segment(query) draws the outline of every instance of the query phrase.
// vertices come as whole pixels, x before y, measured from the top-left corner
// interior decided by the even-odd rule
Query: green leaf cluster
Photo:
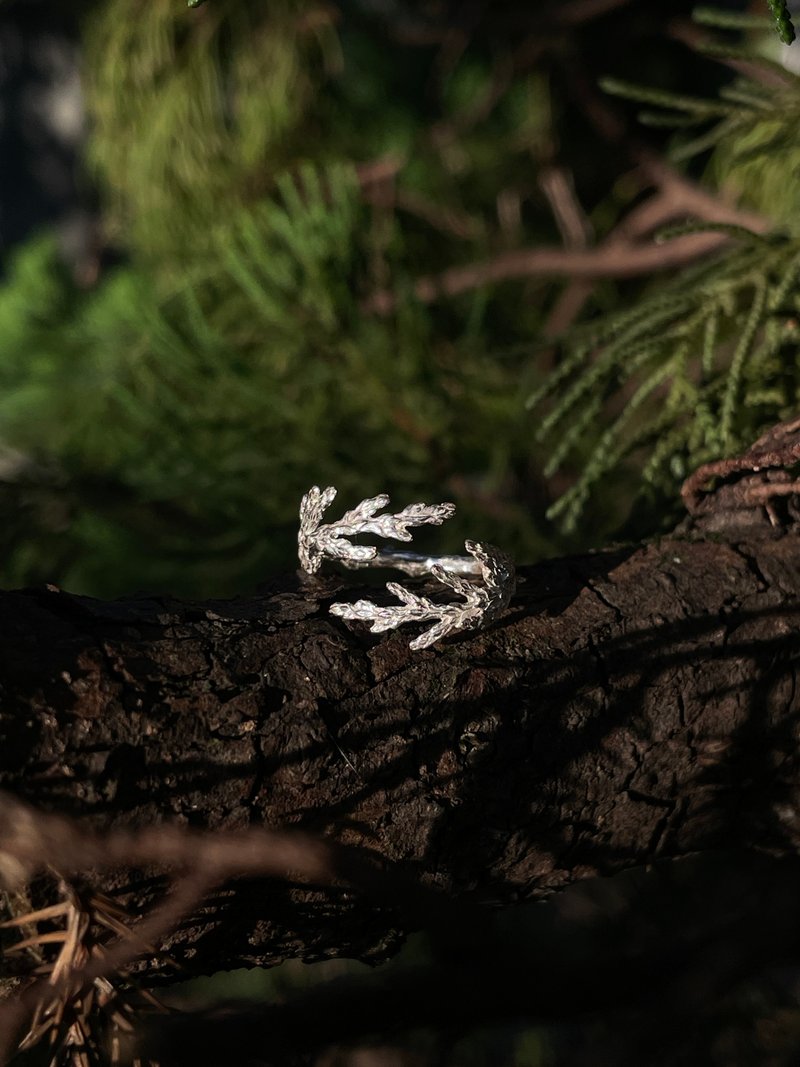
[[[602,83],[607,92],[647,105],[639,114],[639,121],[650,126],[666,126],[677,130],[669,155],[677,164],[708,154],[706,180],[728,197],[760,211],[778,227],[797,234],[800,215],[800,153],[796,133],[800,119],[800,77],[754,48],[708,43],[703,48],[705,54],[749,68],[753,74],[738,77],[721,89],[717,99],[698,98],[654,89],[609,78]]]
[[[311,104],[323,81],[335,39],[330,24],[323,19],[307,25],[302,20],[311,5],[282,0],[270,4],[267,18],[263,4],[252,0],[218,0],[190,13],[172,0],[148,0],[148,4],[132,4],[130,0],[108,0],[87,17],[85,39],[87,92],[93,128],[88,147],[91,164],[104,186],[106,224],[112,236],[165,271],[175,256],[197,260],[211,254],[205,238],[212,223],[242,204],[256,201],[273,187],[275,177],[294,160]]]
[[[582,444],[587,449],[576,480],[550,509],[550,516],[562,518],[566,526],[574,529],[590,496],[628,457],[637,456],[641,475],[640,492],[650,487],[662,498],[674,496],[681,481],[699,464],[740,450],[754,439],[766,423],[787,417],[800,406],[800,240],[782,236],[769,239],[738,233],[739,247],[684,272],[629,308],[617,311],[573,333],[557,371],[527,401],[532,408],[550,400],[551,407],[540,423],[540,437],[554,443],[546,474],[553,475]],[[604,421],[599,438],[595,427]]]
[[[559,367],[528,399],[528,407],[542,413],[537,437],[553,447],[545,474],[552,475],[567,465],[576,472],[572,483],[548,511],[570,531],[578,526],[588,501],[632,463],[639,483],[634,493],[658,501],[664,519],[672,518],[680,482],[699,464],[735,453],[757,437],[764,428],[800,409],[800,238],[797,227],[800,196],[797,126],[800,115],[800,78],[751,48],[708,45],[704,51],[745,62],[754,73],[737,79],[712,100],[606,79],[605,90],[647,106],[639,117],[646,124],[676,128],[671,154],[676,163],[711,152],[706,177],[729,195],[733,193],[778,224],[771,237],[761,237],[737,226],[688,225],[661,235],[664,239],[694,232],[723,231],[733,239],[728,248],[640,295],[631,308],[616,308],[565,337]],[[742,21],[701,10],[699,20],[728,28]]]
[[[498,368],[476,351],[465,365],[433,337],[422,309],[412,307],[391,319],[374,319],[360,314],[359,298],[364,249],[359,245],[364,209],[352,167],[328,166],[323,172],[308,165],[277,179],[277,194],[208,231],[209,269],[197,263],[166,294],[147,269],[126,267],[113,274],[95,292],[78,293],[58,262],[51,240],[34,243],[17,258],[10,281],[0,290],[0,423],[5,441],[26,458],[26,470],[45,472],[28,486],[22,509],[39,526],[38,546],[56,557],[31,558],[32,529],[6,531],[5,563],[11,581],[56,575],[70,587],[109,595],[130,587],[131,574],[143,588],[213,594],[250,586],[277,567],[291,565],[300,495],[314,482],[335,483],[350,501],[389,487],[400,501],[436,493],[435,468],[450,472],[487,463],[487,441],[497,420],[507,422],[504,436],[488,445],[489,462],[506,471],[511,450],[521,451],[525,423],[512,367]],[[469,509],[449,537],[469,534]],[[41,500],[58,503],[55,528]],[[519,536],[533,537],[530,524],[513,523]]]

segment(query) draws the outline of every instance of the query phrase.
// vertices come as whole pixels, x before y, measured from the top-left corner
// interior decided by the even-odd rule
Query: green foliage
[[[762,82],[740,77],[712,100],[606,79],[602,86],[609,92],[661,110],[639,115],[645,123],[677,127],[672,156],[679,161],[713,148],[709,174],[723,187],[745,194],[744,199],[784,226],[784,232],[763,239],[739,227],[700,225],[675,229],[661,238],[711,230],[727,231],[736,242],[730,249],[660,284],[628,309],[614,311],[576,330],[563,341],[563,356],[557,370],[527,401],[533,409],[547,401],[551,407],[539,426],[538,440],[555,442],[545,473],[551,476],[569,461],[579,473],[548,513],[574,530],[592,493],[634,456],[641,471],[640,493],[652,490],[660,500],[675,499],[680,482],[698,464],[737,452],[769,425],[800,408],[800,335],[798,331],[800,250],[797,225],[800,209],[800,158],[796,132],[800,114],[800,79],[752,51],[744,53],[755,71],[769,74]],[[687,139],[683,130],[700,126],[706,130]],[[702,11],[706,22],[720,22]]]
[[[707,7],[696,7],[692,12],[692,19],[697,24],[718,29],[738,31],[743,30],[763,30],[772,28],[772,22],[770,18],[723,8]]]
[[[412,278],[438,267],[488,254],[496,244],[496,194],[547,135],[549,114],[544,83],[535,72],[516,79],[484,115],[493,62],[490,54],[465,55],[442,80],[438,139],[427,135],[431,119],[425,79],[356,17],[338,33],[330,9],[302,0],[216,0],[193,13],[171,0],[107,0],[93,10],[86,24],[87,94],[93,120],[89,154],[104,196],[106,228],[129,258],[87,293],[71,283],[48,242],[36,242],[20,255],[0,292],[0,318],[9,324],[0,341],[0,443],[19,459],[26,476],[8,475],[4,488],[7,510],[25,519],[6,524],[3,545],[4,582],[52,581],[102,595],[155,587],[199,596],[245,589],[278,568],[293,565],[298,499],[313,482],[333,482],[346,500],[387,489],[398,500],[456,498],[460,518],[445,531],[449,547],[465,536],[495,538],[528,557],[548,546],[535,502],[512,499],[531,465],[521,386],[528,346],[501,360],[486,353],[487,301],[478,295],[466,315],[436,319],[411,297]],[[400,207],[389,211],[367,201],[352,161],[388,162],[410,158],[394,179]],[[511,301],[500,312],[502,340],[518,342],[544,312]],[[379,318],[362,312],[364,298],[389,280],[400,301],[393,317]],[[502,161],[495,151],[501,137],[510,145]]]
[[[642,482],[668,496],[699,463],[733,453],[753,440],[764,425],[789,415],[800,406],[800,291],[800,240],[785,238],[761,239],[747,234],[739,246],[661,285],[633,308],[617,311],[575,332],[566,344],[563,361],[544,386],[529,398],[529,407],[551,398],[551,409],[541,423],[540,437],[556,441],[546,472],[551,475],[581,446],[594,436],[576,482],[554,504],[549,514],[562,518],[568,528],[574,527],[592,490],[632,454],[644,455]],[[598,440],[595,436],[597,416],[609,407],[613,412]]]
[[[736,52],[736,57],[754,67],[755,77],[738,78],[723,88],[715,101],[640,86],[609,78],[602,82],[605,91],[660,109],[641,111],[639,118],[646,125],[665,125],[678,129],[671,151],[672,158],[678,163],[713,149],[709,169],[709,179],[714,186],[724,189],[791,232],[797,232],[800,215],[800,146],[795,133],[800,122],[800,80],[797,75],[753,51]],[[706,46],[709,53],[731,56],[733,50]]]
[[[299,497],[313,482],[334,482],[347,500],[388,488],[399,501],[446,496],[435,472],[477,469],[502,480],[513,455],[523,453],[525,434],[517,385],[519,363],[501,368],[465,345],[458,359],[432,340],[425,312],[412,306],[392,320],[375,320],[359,314],[358,296],[366,252],[359,244],[364,212],[352,168],[340,165],[321,171],[308,165],[276,179],[277,197],[233,214],[207,235],[213,269],[195,266],[165,298],[146,269],[121,268],[93,293],[78,293],[59,268],[51,242],[37,242],[22,253],[0,298],[0,431],[33,469],[48,472],[28,489],[57,503],[55,528],[34,508],[37,528],[5,530],[5,573],[27,580],[57,576],[67,586],[110,595],[127,589],[131,573],[142,586],[200,595],[246,588],[278,567],[292,566]],[[535,528],[520,508],[507,519],[511,543],[536,546]],[[475,510],[466,503],[461,526],[450,526],[449,539],[475,531]],[[505,424],[504,435],[490,440],[497,423]]]
[[[795,39],[795,32],[790,13],[786,0],[767,0],[770,9],[774,18],[779,37],[784,44],[791,44]]]
[[[186,12],[172,0],[150,0],[145,4],[108,0],[87,22],[87,89],[93,125],[89,159],[104,180],[107,197],[107,219],[112,235],[162,267],[172,265],[171,255],[202,260],[208,253],[205,238],[209,225],[242,203],[250,202],[272,189],[274,178],[294,158],[298,133],[325,72],[326,50],[332,47],[331,27],[318,19],[307,26],[302,20],[310,5],[283,0],[265,5],[258,0],[217,0],[195,13]]]

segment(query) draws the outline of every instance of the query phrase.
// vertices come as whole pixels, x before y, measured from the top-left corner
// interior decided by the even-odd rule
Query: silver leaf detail
[[[466,541],[465,548],[479,565],[482,584],[477,584],[452,573],[439,566],[434,566],[431,572],[435,578],[463,597],[463,602],[439,604],[394,582],[387,583],[387,588],[402,604],[383,607],[368,600],[359,600],[352,604],[336,603],[330,607],[331,613],[344,619],[368,622],[372,633],[379,633],[410,623],[422,623],[434,621],[434,625],[412,640],[409,646],[412,650],[420,650],[451,634],[484,626],[507,608],[515,589],[515,568],[509,556],[490,544]]]
[[[298,535],[298,554],[301,567],[310,574],[318,572],[324,559],[334,559],[346,565],[361,565],[376,558],[377,547],[354,544],[346,539],[361,534],[370,534],[405,542],[413,540],[408,528],[425,525],[440,525],[455,513],[455,505],[448,503],[432,505],[421,503],[412,504],[395,514],[377,514],[390,503],[388,495],[382,494],[364,500],[356,507],[345,513],[340,520],[330,523],[322,523],[323,515],[335,498],[337,491],[332,485],[323,490],[314,485],[303,497],[300,508],[300,527]]]

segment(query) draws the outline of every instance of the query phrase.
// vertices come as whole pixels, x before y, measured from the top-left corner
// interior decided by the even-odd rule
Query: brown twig
[[[26,883],[42,866],[50,866],[65,874],[118,867],[159,866],[193,871],[216,883],[235,877],[278,877],[324,885],[339,883],[354,884],[369,891],[427,909],[440,907],[439,897],[421,887],[369,851],[339,844],[303,833],[256,828],[219,835],[167,823],[138,830],[92,833],[79,823],[61,816],[40,812],[7,793],[0,793],[0,881],[12,886]]]
[[[577,197],[571,173],[562,166],[552,165],[543,168],[539,175],[539,186],[547,199],[559,230],[565,247],[569,249],[587,248],[592,235],[592,226]]]
[[[716,233],[700,233],[677,238],[665,244],[632,245],[610,240],[592,249],[576,250],[548,247],[521,249],[501,254],[493,259],[447,270],[438,275],[419,278],[414,287],[415,296],[423,303],[432,303],[442,298],[456,296],[485,285],[539,276],[597,279],[604,278],[630,278],[686,265],[721,248],[729,239],[728,235]],[[392,314],[397,304],[397,296],[389,290],[378,290],[365,301],[364,310],[381,315]]]
[[[546,338],[555,340],[565,333],[576,320],[595,289],[595,281],[591,279],[571,279],[561,291],[544,324],[542,330],[543,334]],[[550,363],[540,360],[539,366],[544,370]],[[549,352],[555,351],[552,347]],[[552,355],[548,358],[552,361]]]
[[[127,938],[97,957],[57,978],[36,983],[0,1007],[0,1064],[5,1064],[17,1048],[17,1035],[44,995],[51,999],[63,990],[86,987],[99,977],[118,972],[141,954],[142,943],[156,943],[199,903],[213,886],[235,877],[269,876],[325,885],[347,883],[402,902],[408,911],[451,922],[454,907],[367,852],[298,833],[254,829],[221,835],[173,825],[160,825],[136,831],[89,832],[76,821],[38,811],[8,794],[0,793],[0,883],[14,889],[29,881],[36,872],[48,866],[65,874],[118,867],[166,867],[182,871],[167,899],[135,928],[135,937]]]
[[[420,277],[413,289],[421,303],[430,303],[490,284],[536,276],[569,277],[571,283],[547,319],[546,333],[550,336],[568,327],[592,292],[591,282],[603,278],[628,278],[684,266],[719,249],[730,239],[723,233],[688,235],[663,245],[641,243],[660,226],[685,218],[716,224],[731,224],[762,234],[770,230],[770,221],[755,212],[742,209],[715,196],[683,176],[651,150],[627,134],[625,122],[580,71],[572,70],[570,82],[576,97],[590,122],[605,140],[623,146],[647,184],[654,188],[654,194],[624,217],[607,238],[593,249],[586,246],[591,229],[563,169],[554,166],[543,171],[539,182],[552,208],[564,241],[564,248],[541,247],[508,251],[486,261],[449,269],[436,276]],[[570,23],[587,20],[623,4],[627,0],[576,0],[559,11],[558,21]],[[385,287],[369,295],[362,306],[365,312],[386,315],[394,311],[398,297]],[[691,46],[702,42],[700,38],[688,39],[686,27],[679,21],[672,26],[673,35]],[[467,235],[459,220],[448,220],[447,229]],[[492,105],[503,93],[497,86],[487,98]],[[495,80],[500,87],[506,86],[508,70]],[[443,128],[436,128],[433,137],[444,137]],[[414,211],[413,201],[405,206]]]
[[[691,218],[708,223],[739,226],[758,234],[766,233],[770,226],[769,221],[757,213],[741,209],[717,199],[688,181],[660,160],[642,160],[641,171],[656,185],[656,192],[648,199],[630,211],[608,238],[609,243],[630,244],[679,219]]]
[[[704,464],[685,480],[681,489],[681,497],[688,512],[695,515],[709,491],[709,484],[712,479],[730,480],[734,476],[749,474],[763,475],[770,471],[784,471],[800,462],[800,418],[796,418],[772,428],[741,455],[711,462]],[[792,495],[800,490],[800,483],[789,480],[788,472],[784,480],[766,483],[760,478],[760,484],[741,482],[734,502],[743,505],[764,504],[771,498],[784,495]]]
[[[558,166],[544,168],[539,179],[540,187],[547,198],[567,249],[586,249],[593,235],[593,227],[577,197],[571,173]],[[545,336],[555,338],[565,331],[577,317],[594,290],[594,281],[589,279],[571,279],[561,292],[544,325],[543,332]]]
[[[379,184],[394,179],[406,163],[405,156],[390,155],[355,165],[356,174],[360,187],[364,190],[375,184]]]
[[[195,872],[175,883],[174,891],[169,893],[163,903],[136,926],[133,936],[124,938],[116,945],[90,957],[84,963],[80,954],[71,963],[66,953],[61,968],[29,986],[15,997],[0,1006],[0,1065],[5,1066],[17,1051],[19,1033],[27,1024],[30,1017],[35,1017],[45,1003],[62,999],[62,1003],[79,996],[98,979],[121,971],[142,953],[142,945],[159,941],[193,909],[214,884],[203,872]]]
[[[737,225],[756,233],[766,233],[770,224],[763,216],[728,205],[700,189],[663,164],[650,160],[646,168],[660,171],[660,190],[655,196],[635,209],[605,241],[594,248],[535,248],[512,251],[485,262],[451,269],[438,276],[420,278],[415,287],[416,297],[426,304],[446,296],[454,296],[486,284],[534,276],[569,276],[573,279],[625,278],[684,266],[722,247],[729,239],[726,234],[712,233],[688,235],[663,244],[638,244],[634,240],[683,215],[707,222]],[[366,310],[386,315],[394,309],[397,300],[391,292],[381,291],[372,295],[366,303]]]
[[[601,248],[639,248],[641,241],[659,228],[682,218],[688,218],[716,224],[732,224],[761,234],[770,230],[770,221],[755,212],[744,210],[713,195],[683,176],[663,158],[628,134],[623,118],[595,89],[581,70],[569,69],[569,83],[577,100],[588,119],[602,138],[623,148],[646,183],[654,188],[653,195],[630,211],[607,237]],[[545,331],[548,336],[555,336],[567,329],[577,316],[594,288],[593,279],[574,278],[561,294],[546,323]],[[675,262],[664,265],[669,267],[683,265]]]
[[[461,240],[475,240],[481,233],[481,222],[467,213],[445,205],[438,204],[419,195],[406,190],[395,190],[394,205],[397,209],[420,219],[435,229]]]
[[[724,233],[702,233],[680,237],[663,244],[641,242],[658,227],[681,218],[690,218],[715,224],[737,225],[756,233],[766,233],[770,227],[770,221],[757,213],[740,208],[719,199],[687,179],[651,151],[633,142],[627,147],[642,177],[656,190],[652,197],[632,210],[602,243],[593,248],[577,247],[542,247],[509,251],[487,261],[451,268],[438,275],[419,278],[415,286],[415,295],[423,304],[454,296],[488,284],[537,276],[566,276],[573,280],[594,280],[602,278],[628,278],[684,266],[721,248],[730,238]],[[363,310],[382,315],[391,314],[398,299],[389,289],[375,291],[365,302]],[[613,113],[606,114],[602,105],[599,121],[614,139],[623,135]],[[566,210],[563,183],[559,183],[558,212]],[[571,243],[578,233],[570,216],[569,236]],[[567,220],[558,215],[562,229]],[[548,187],[549,198],[553,203],[553,190]]]

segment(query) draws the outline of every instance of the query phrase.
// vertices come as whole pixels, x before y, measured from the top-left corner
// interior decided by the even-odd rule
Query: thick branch
[[[718,1037],[729,992],[766,968],[794,963],[800,944],[800,925],[796,903],[800,882],[799,863],[754,857],[717,857],[659,869],[659,877],[638,881],[626,908],[618,895],[612,908],[570,905],[567,893],[536,909],[520,908],[481,916],[477,926],[463,927],[460,953],[441,946],[427,966],[384,968],[381,972],[329,982],[277,1005],[225,1005],[225,1010],[157,1018],[140,1038],[137,1048],[167,1067],[229,1065],[231,1047],[243,1058],[278,1064],[333,1044],[380,1038],[397,1041],[417,1029],[463,1033],[497,1022],[571,1023],[573,1038],[587,1018],[593,1021],[585,1057],[577,1046],[566,1062],[579,1064],[660,1065],[713,1062],[708,1034]],[[596,1025],[598,1014],[606,1020],[605,1034]]]
[[[102,604],[53,589],[3,594],[0,616],[0,784],[40,807],[81,817],[93,828],[152,825],[165,820],[220,829],[291,826],[365,848],[402,863],[428,887],[500,902],[542,895],[585,876],[718,847],[765,848],[792,853],[800,825],[800,776],[796,740],[800,597],[800,538],[794,532],[736,545],[676,540],[549,563],[524,571],[521,593],[494,628],[421,653],[410,652],[407,632],[376,638],[327,614],[328,604],[365,591],[344,589],[337,580],[285,579],[256,599],[193,605],[151,598]],[[398,912],[383,904],[367,907],[350,892],[302,888],[251,882],[220,896],[172,937],[169,951],[199,968],[339,953],[375,957],[386,953],[403,924]],[[149,904],[156,891],[144,872],[117,877],[135,906]]]
[[[537,276],[544,276],[594,279],[609,278],[628,278],[685,265],[720,248],[729,239],[724,234],[708,233],[679,237],[665,244],[630,245],[611,243],[586,250],[543,247],[516,250],[504,253],[490,260],[448,269],[438,275],[420,278],[414,285],[415,296],[423,303],[431,303],[444,297],[456,296],[485,285]],[[394,293],[387,290],[373,293],[365,304],[365,311],[388,315],[394,310],[397,301]]]

